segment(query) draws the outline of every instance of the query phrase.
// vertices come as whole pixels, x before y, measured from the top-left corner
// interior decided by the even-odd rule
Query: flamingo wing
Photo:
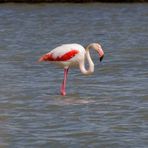
[[[79,53],[79,50],[74,47],[67,44],[60,46],[54,49],[48,53],[47,53],[40,58],[39,61],[67,61],[74,57]]]

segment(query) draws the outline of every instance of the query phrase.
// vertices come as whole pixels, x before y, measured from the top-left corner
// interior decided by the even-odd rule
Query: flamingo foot
[[[60,92],[61,92],[61,95],[65,96],[66,94],[64,81],[63,81]]]
[[[66,95],[66,92],[65,91],[61,91],[61,95],[64,96]]]

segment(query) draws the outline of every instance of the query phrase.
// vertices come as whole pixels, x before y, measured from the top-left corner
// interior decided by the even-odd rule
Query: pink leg
[[[65,96],[66,95],[66,91],[65,90],[66,86],[67,76],[69,68],[65,68],[64,71],[64,79],[62,83],[61,90],[61,95]]]

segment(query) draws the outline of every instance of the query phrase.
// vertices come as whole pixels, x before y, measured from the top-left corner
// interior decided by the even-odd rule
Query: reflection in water
[[[86,100],[82,99],[70,98],[65,98],[67,99],[59,98],[61,99],[56,99],[55,102],[57,105],[73,105],[86,104],[95,103],[95,100]]]

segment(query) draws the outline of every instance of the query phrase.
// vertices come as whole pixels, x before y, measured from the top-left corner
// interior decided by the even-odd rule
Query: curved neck
[[[91,44],[87,46],[86,49],[86,54],[85,54],[89,65],[88,70],[85,68],[85,58],[84,60],[80,62],[80,69],[82,73],[87,75],[93,73],[94,71],[94,64],[90,56],[89,48],[90,49],[91,48]]]

